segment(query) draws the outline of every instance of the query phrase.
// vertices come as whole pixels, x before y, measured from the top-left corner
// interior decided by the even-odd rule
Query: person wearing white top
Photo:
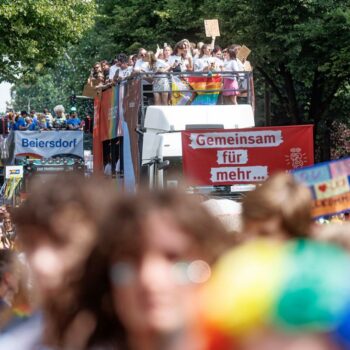
[[[169,96],[169,92],[171,89],[167,74],[161,74],[167,72],[172,68],[169,64],[163,60],[157,58],[153,52],[149,52],[150,56],[150,67],[152,71],[156,74],[153,81],[153,91],[154,95],[155,105],[168,105]]]
[[[224,78],[224,89],[223,94],[226,104],[237,104],[237,95],[239,95],[239,88],[237,80],[237,76],[233,73],[240,71],[240,67],[237,60],[236,55],[237,51],[233,48],[228,48],[228,56],[229,60],[225,62],[224,71],[231,73],[233,75]],[[230,89],[232,91],[226,91]]]
[[[127,55],[122,53],[117,56],[118,66],[118,68],[114,76],[114,82],[117,82],[125,79],[131,75],[133,70],[133,67],[131,67],[128,65],[128,61],[129,59]]]
[[[118,64],[116,61],[114,64],[110,66],[109,73],[109,80],[113,80],[114,77],[116,72],[117,71],[119,67],[118,68]]]

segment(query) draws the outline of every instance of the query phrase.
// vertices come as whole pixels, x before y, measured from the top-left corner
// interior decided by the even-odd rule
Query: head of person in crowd
[[[64,112],[65,114],[65,109],[63,105],[58,105],[54,107],[54,112],[56,116],[56,118],[63,118],[65,117]]]
[[[200,54],[199,56],[200,58],[204,57],[208,57],[211,56],[212,50],[211,45],[209,44],[203,44],[200,50]]]
[[[106,60],[102,60],[101,63],[102,70],[104,73],[109,71],[110,65],[108,61]]]
[[[117,55],[117,59],[118,65],[120,68],[120,69],[124,70],[128,68],[129,64],[129,58],[125,53],[121,53]]]
[[[223,59],[223,55],[221,47],[216,45],[213,50],[212,53],[213,56],[219,59]]]
[[[183,42],[182,40],[177,43],[176,43],[174,48],[173,55],[178,56],[183,56],[185,53]]]
[[[1,315],[3,310],[11,306],[14,298],[19,289],[19,279],[18,266],[17,256],[15,252],[9,249],[0,249],[0,322],[1,320]]]
[[[121,196],[111,208],[111,217],[106,222],[104,241],[110,242],[104,248],[110,262],[110,272],[115,312],[125,330],[121,336],[132,349],[158,348],[161,343],[167,349],[195,349],[197,345],[196,341],[179,345],[187,337],[192,338],[192,332],[198,324],[197,292],[210,275],[210,267],[222,252],[229,247],[227,234],[223,226],[192,196],[170,191],[160,192],[140,192],[135,195]]]
[[[20,116],[24,118],[28,117],[28,115],[27,111],[23,110],[22,112],[21,110]]]
[[[20,241],[32,271],[34,284],[39,298],[39,306],[43,314],[45,327],[44,345],[55,348],[79,348],[74,346],[75,336],[70,347],[63,346],[73,330],[77,331],[76,327],[83,332],[88,329],[87,340],[99,331],[100,324],[95,318],[104,301],[97,298],[94,293],[100,291],[101,285],[93,285],[91,281],[96,282],[94,273],[98,266],[98,260],[90,261],[98,237],[113,195],[113,188],[111,184],[100,179],[88,179],[78,175],[65,175],[61,174],[47,180],[44,185],[40,180],[31,184],[31,196],[18,208],[14,209],[14,217]],[[53,192],[53,187],[60,190]],[[88,272],[83,270],[88,265]]]
[[[229,61],[228,49],[226,48],[225,47],[222,51],[223,59],[225,61]]]
[[[187,56],[192,56],[192,48],[191,44],[188,39],[183,39],[182,42],[182,46],[184,50],[184,55]]]
[[[133,67],[135,64],[137,59],[137,55],[130,55],[128,61],[128,65],[129,67]]]
[[[43,113],[46,115],[51,115],[51,114],[48,108],[44,108]]]
[[[93,67],[91,73],[91,77],[95,79],[98,79],[100,74],[102,73],[102,67],[100,62],[96,62]]]
[[[30,112],[30,116],[31,118],[35,118],[36,116],[36,111],[35,110],[31,110]]]
[[[243,233],[248,239],[258,237],[268,237],[280,239],[292,239],[308,237],[311,233],[312,218],[311,214],[312,202],[312,198],[309,189],[297,182],[291,174],[280,173],[270,177],[270,178],[255,190],[247,194],[242,203],[242,226]]]
[[[156,54],[152,51],[148,51],[149,58],[149,62],[151,70],[154,70],[156,68],[157,58]]]
[[[172,54],[173,50],[172,50],[171,46],[165,46],[163,50],[164,60],[167,61]]]
[[[138,59],[140,59],[144,61],[144,62],[148,62],[149,58],[149,56],[147,50],[143,48],[140,48],[138,54]]]

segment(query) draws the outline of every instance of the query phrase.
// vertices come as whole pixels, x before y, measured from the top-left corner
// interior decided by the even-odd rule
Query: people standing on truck
[[[49,112],[48,108],[45,108],[43,112],[46,118],[47,126],[48,129],[52,129],[53,125],[53,117],[51,113]]]
[[[165,62],[169,62],[169,60],[173,52],[172,48],[170,48],[172,47],[167,45],[167,46],[164,47],[163,52],[164,60]]]
[[[28,127],[26,123],[25,119],[28,115],[28,113],[27,112],[23,110],[18,117],[15,118],[15,122],[13,125],[13,130],[17,130],[22,131],[27,130]]]
[[[133,71],[136,73],[146,73],[150,71],[149,59],[149,55],[147,51],[143,48],[142,47],[139,51],[138,58],[135,64]]]
[[[79,119],[77,115],[76,108],[74,107],[72,107],[70,113],[69,119],[67,121],[67,129],[70,130],[82,130],[82,123],[80,119]]]
[[[119,54],[118,54],[116,59],[118,68],[117,68],[113,77],[113,82],[118,82],[124,80],[130,76],[132,74],[133,68],[128,65],[128,61],[129,59],[127,55],[123,53]]]
[[[64,115],[65,109],[63,105],[58,105],[54,107],[54,109],[55,117],[53,121],[53,127],[56,129],[62,129],[66,128],[66,122],[67,120],[65,114]]]
[[[154,105],[168,105],[170,86],[169,80],[166,74],[163,74],[170,70],[171,66],[163,60],[157,59],[155,54],[153,52],[149,52],[150,58],[150,65],[151,69],[155,74],[153,81]]]
[[[98,87],[104,84],[104,76],[102,70],[102,68],[100,62],[96,62],[91,70],[90,75],[88,80],[88,84],[89,84],[93,87]]]
[[[228,59],[224,65],[224,71],[230,73],[230,76],[226,76],[224,79],[224,88],[223,95],[225,100],[223,101],[227,104],[232,104],[237,105],[237,96],[239,95],[238,76],[234,73],[240,71],[240,67],[238,63],[236,55],[238,51],[234,48],[230,47],[227,52],[228,52]]]
[[[223,68],[223,64],[222,60],[221,60],[215,56],[212,56],[212,50],[210,44],[204,44],[201,49],[200,52],[199,58],[195,59],[194,66],[195,71],[209,72],[214,71],[221,71]]]
[[[175,72],[179,72],[192,71],[193,69],[193,60],[190,54],[190,47],[189,42],[187,45],[187,41],[183,40],[182,40],[176,44],[174,50],[173,55],[169,57],[168,63],[172,66],[172,70]]]

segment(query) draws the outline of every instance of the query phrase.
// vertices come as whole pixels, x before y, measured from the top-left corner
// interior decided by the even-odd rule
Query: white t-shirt
[[[125,79],[130,76],[133,70],[133,67],[128,67],[124,69],[119,68],[116,72],[118,78],[119,76],[121,79]]]
[[[207,56],[203,56],[205,57],[195,59],[194,64],[194,70],[197,71],[203,71],[205,68],[214,64],[214,70],[216,71],[220,71],[224,65],[224,62],[218,58],[217,57]]]
[[[135,64],[134,69],[135,72],[148,72],[150,71],[150,67],[149,62],[145,61],[142,59],[138,59]]]
[[[239,65],[236,59],[232,59],[228,61],[225,61],[224,64],[224,71],[227,72],[236,72],[241,70]],[[232,76],[231,77],[227,77],[227,79],[235,80],[237,78]]]
[[[168,63],[171,67],[172,66],[176,63],[179,63],[180,65],[180,69],[182,72],[187,70],[187,65],[189,64],[189,60],[187,59],[185,59],[180,56],[173,55],[169,57]]]
[[[115,64],[111,66],[110,65],[109,74],[109,79],[112,80],[113,80],[115,74],[119,67]]]
[[[165,60],[158,59],[155,64],[153,68],[153,70],[156,74],[156,72],[160,72],[170,67],[170,65],[169,63],[164,61]],[[165,74],[157,74],[156,77],[158,78],[163,77],[167,77],[167,75]]]

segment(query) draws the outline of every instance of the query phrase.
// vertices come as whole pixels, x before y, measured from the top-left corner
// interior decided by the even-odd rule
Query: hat
[[[228,232],[240,231],[241,226],[241,220],[240,215],[241,217],[242,208],[241,203],[237,202],[233,200],[225,199],[211,199],[202,203],[205,207],[214,217],[218,218],[225,227]]]
[[[70,112],[76,112],[77,110],[77,108],[73,106],[72,108],[71,106]]]

